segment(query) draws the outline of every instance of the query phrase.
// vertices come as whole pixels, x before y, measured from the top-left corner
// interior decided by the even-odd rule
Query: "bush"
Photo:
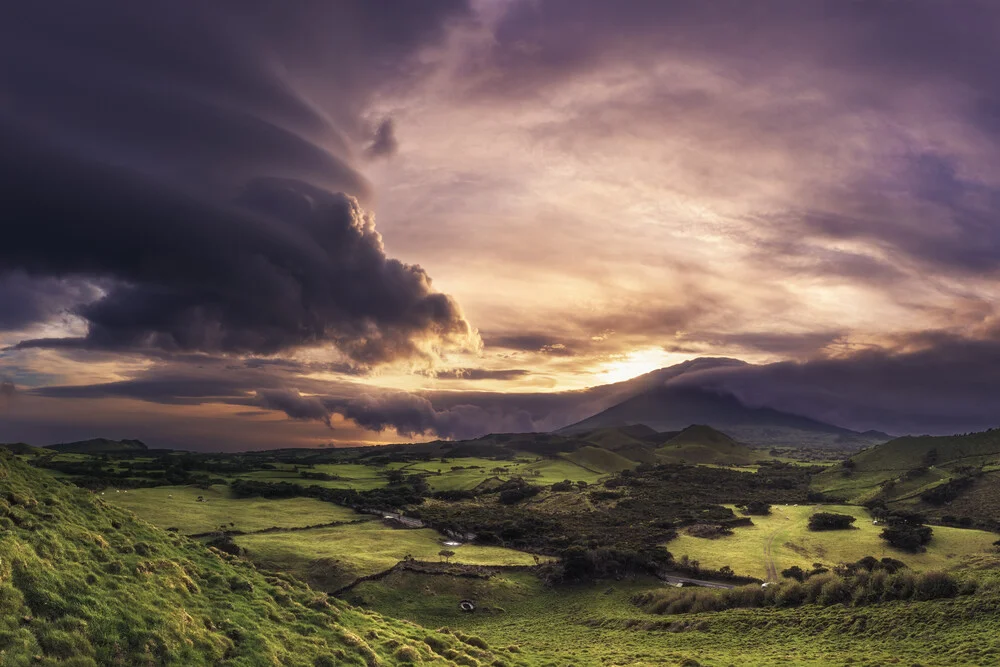
[[[835,513],[825,512],[820,512],[812,515],[809,519],[808,526],[809,530],[815,531],[832,530],[839,530],[851,528],[857,519],[853,516]]]
[[[953,597],[957,595],[958,591],[958,584],[954,578],[943,572],[928,572],[920,574],[917,578],[915,589],[915,597],[919,600],[928,600]]]

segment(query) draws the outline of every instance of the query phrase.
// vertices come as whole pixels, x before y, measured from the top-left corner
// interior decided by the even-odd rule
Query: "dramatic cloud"
[[[199,443],[183,417],[195,419],[220,447],[365,442],[558,428],[644,389],[681,378],[766,405],[857,428],[941,432],[993,425],[1000,259],[1000,7],[996,3],[694,0],[320,1],[81,3],[61,1],[12,5],[0,30],[0,180],[0,373],[18,383],[18,421],[7,410],[6,432],[102,435],[100,425],[141,422],[140,410],[168,442]],[[701,361],[641,375],[692,357],[722,355],[753,361]]]
[[[70,2],[59,10],[20,4],[0,29],[0,57],[18,64],[0,74],[6,108],[0,116],[0,176],[6,184],[0,199],[0,216],[7,222],[0,257],[3,272],[20,271],[0,283],[1,327],[22,327],[71,309],[89,325],[85,338],[25,341],[21,347],[76,346],[92,349],[148,349],[267,354],[302,346],[333,344],[353,362],[364,365],[432,355],[436,348],[475,346],[476,337],[453,298],[435,291],[422,268],[387,257],[372,217],[353,196],[368,196],[366,181],[350,166],[352,137],[360,121],[356,113],[385,57],[413,48],[440,27],[441,18],[459,8],[458,3],[438,3],[419,12],[382,12],[365,2],[338,3],[339,11],[309,2],[290,20],[274,4],[252,2],[226,12],[197,3],[152,2],[140,10],[115,2],[84,8]],[[343,94],[342,102],[320,109],[297,84],[309,74],[285,75],[282,67],[306,56],[286,32],[310,19],[340,35],[360,29],[362,38],[328,47],[314,27],[310,32],[317,59],[329,65],[327,85]],[[391,123],[379,129],[380,151],[387,150],[392,139]],[[99,281],[103,293],[87,288],[88,281]]]

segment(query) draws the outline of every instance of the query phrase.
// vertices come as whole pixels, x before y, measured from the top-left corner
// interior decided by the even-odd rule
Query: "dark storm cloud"
[[[90,284],[53,278],[32,278],[21,272],[12,272],[0,276],[0,331],[16,331],[36,323],[47,321],[69,312],[80,303],[96,300],[100,294],[98,288]]]
[[[16,5],[0,27],[0,55],[9,65],[0,74],[5,109],[0,114],[0,217],[5,222],[0,267],[70,284],[99,278],[107,291],[99,300],[79,299],[75,312],[89,323],[88,335],[79,341],[31,341],[24,346],[77,346],[95,349],[150,348],[267,354],[297,346],[332,342],[357,364],[368,365],[420,354],[421,344],[461,344],[472,334],[453,299],[434,290],[424,270],[386,257],[372,219],[351,195],[367,196],[367,184],[351,166],[350,136],[357,131],[357,112],[379,76],[390,75],[386,62],[432,37],[460,3],[422,4],[419,11],[387,2],[305,3],[290,13],[283,3],[254,2],[220,6],[194,2],[102,3],[85,7],[70,3]],[[52,310],[50,296],[26,297],[21,289],[18,322],[41,318]],[[301,84],[315,72],[287,69],[310,60],[323,69],[323,90],[312,97]],[[321,111],[315,96],[330,102]]]
[[[398,149],[398,141],[395,135],[395,126],[392,118],[386,118],[377,125],[372,141],[366,149],[366,154],[371,158],[387,157],[396,153]]]

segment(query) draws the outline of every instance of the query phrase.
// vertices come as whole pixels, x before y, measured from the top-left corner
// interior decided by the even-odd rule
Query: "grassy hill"
[[[28,444],[19,442],[20,443],[0,443],[0,448],[3,448],[15,454],[22,455],[34,455],[42,453],[46,450]]]
[[[147,451],[147,446],[141,441],[132,439],[114,440],[103,438],[95,438],[86,440],[45,446],[46,449],[62,453],[92,454],[113,453],[133,453]]]
[[[680,462],[739,466],[752,464],[756,457],[751,449],[739,443],[724,433],[705,425],[692,425],[664,443],[656,452],[657,459],[667,462]]]
[[[299,665],[308,666],[433,664],[527,664],[522,658],[489,648],[483,641],[440,633],[356,609],[312,590],[288,575],[265,575],[248,562],[208,548],[192,540],[160,530],[84,490],[73,488],[0,450],[0,640],[0,664],[85,666],[106,665]]]
[[[902,505],[938,516],[970,517],[978,521],[995,518],[1000,512],[1000,474],[1000,429],[981,432],[950,436],[910,436],[898,438],[860,452],[840,466],[834,466],[817,476],[813,482],[813,488],[831,496],[855,502],[881,500],[891,505]],[[921,498],[927,491],[950,484],[955,491],[940,502],[930,503]]]

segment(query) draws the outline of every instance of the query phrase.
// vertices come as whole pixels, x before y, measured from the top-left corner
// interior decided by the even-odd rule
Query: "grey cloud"
[[[380,122],[376,128],[371,142],[366,149],[367,156],[373,158],[389,157],[397,152],[399,145],[395,133],[395,124],[391,118],[386,118]]]

